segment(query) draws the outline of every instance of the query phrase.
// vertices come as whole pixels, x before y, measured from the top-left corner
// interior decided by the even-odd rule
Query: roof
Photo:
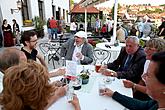
[[[85,13],[85,7],[82,7],[80,6],[81,2],[79,4],[75,5],[73,9],[71,11],[72,15],[74,13]],[[96,14],[100,13],[99,12],[99,10],[93,6],[89,6],[91,7],[87,7],[87,13]]]

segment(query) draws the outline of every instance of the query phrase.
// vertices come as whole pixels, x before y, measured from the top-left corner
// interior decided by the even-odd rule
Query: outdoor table
[[[100,73],[96,73],[95,70],[95,66],[93,65],[84,65],[85,69],[88,69],[91,74],[90,76],[89,83],[86,85],[82,85],[80,90],[74,90],[74,91],[79,99],[80,104],[81,108],[81,110],[123,110],[126,108],[114,100],[110,97],[106,96],[100,96],[98,91],[98,87],[99,81],[106,77],[106,76],[101,75]],[[128,88],[125,88],[123,84],[121,78],[120,80],[116,78],[114,82],[113,80],[111,84],[107,84],[106,87],[107,87],[114,91],[117,91],[122,94],[132,97],[132,90]],[[64,97],[62,97],[53,104],[48,110],[74,110],[74,108],[72,104],[68,103],[67,98],[65,95]],[[77,71],[77,73],[81,73],[79,72],[82,71],[83,67],[82,65],[79,65]],[[58,77],[51,78],[51,82],[55,81],[56,80],[62,78],[60,77],[62,76]]]

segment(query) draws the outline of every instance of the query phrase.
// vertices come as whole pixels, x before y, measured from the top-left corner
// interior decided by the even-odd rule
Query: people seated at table
[[[141,100],[145,100],[149,99],[147,94],[147,97],[146,94],[146,90],[145,79],[145,75],[147,72],[148,66],[150,62],[151,58],[154,53],[159,52],[165,51],[165,40],[164,40],[160,38],[153,38],[148,41],[146,43],[145,51],[146,55],[146,59],[147,59],[145,63],[143,72],[142,77],[142,78],[137,84],[132,82],[133,81],[125,80],[123,82],[125,87],[129,88],[133,88],[134,92],[134,98],[140,99]]]
[[[80,31],[75,34],[73,40],[72,38],[70,39],[62,45],[61,50],[61,55],[63,58],[64,56],[66,60],[71,60],[77,62],[77,64],[81,64],[85,65],[89,64],[93,62],[93,49],[92,45],[87,42],[87,33],[83,31]]]
[[[13,47],[7,47],[9,48],[5,48],[0,54],[0,87],[4,87],[2,85],[4,73],[5,70],[12,66],[17,65],[18,65],[20,61],[27,61],[26,57],[24,53],[18,49]],[[0,88],[0,94],[1,92],[3,88]]]
[[[0,85],[2,85],[2,79],[3,79],[4,73],[6,69],[8,69],[9,67],[12,67],[12,66],[17,65],[21,62],[24,61],[27,62],[27,59],[25,55],[24,52],[23,52],[17,48],[14,47],[8,47],[8,48],[6,48],[0,53]],[[55,77],[55,76],[64,75],[66,71],[65,71],[65,69],[58,69],[57,71],[54,72],[51,72],[49,73],[49,77]],[[0,89],[0,92],[1,92],[2,88]],[[1,88],[2,86],[0,86]]]
[[[153,55],[148,68],[147,70],[146,77],[146,82],[145,80],[146,86],[146,92],[152,99],[148,101],[142,101],[132,98],[126,96],[121,94],[116,91],[114,92],[110,89],[106,88],[102,94],[103,95],[108,96],[113,98],[111,99],[113,99],[121,104],[127,108],[131,110],[165,110],[165,75],[164,73],[165,69],[165,52],[161,52]]]
[[[57,87],[53,85],[49,84],[49,77],[48,72],[46,68],[40,64],[36,63],[37,62],[30,60],[32,61],[26,62],[22,62],[18,64],[20,65],[16,65],[9,68],[5,71],[3,82],[3,89],[4,87],[1,98],[2,97],[0,101],[2,105],[5,110],[48,110],[46,109],[50,107],[49,106],[58,100],[59,98],[64,96],[66,92],[66,88],[65,86],[61,87]]]
[[[21,52],[22,50],[25,54],[27,58],[28,59],[35,60],[36,62],[37,58],[38,58],[41,64],[45,66],[46,67],[47,67],[45,62],[43,58],[35,48],[36,48],[38,39],[37,37],[37,33],[34,31],[25,31],[23,34],[23,35],[21,39],[22,43],[23,43],[24,47],[21,48]]]
[[[141,73],[142,75],[143,71],[144,64],[146,60],[146,56],[143,48],[139,46],[139,39],[135,36],[129,36],[126,40],[126,47],[123,47],[121,50],[119,55],[117,59],[111,63],[109,63],[106,65],[102,65],[100,69],[99,68],[99,72],[103,74],[104,75],[116,77],[120,79],[126,79],[131,81],[135,83],[138,83],[141,78]],[[115,71],[117,72],[112,72],[107,69],[110,69]]]

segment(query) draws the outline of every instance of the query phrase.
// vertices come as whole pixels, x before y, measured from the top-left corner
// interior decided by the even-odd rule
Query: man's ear
[[[26,46],[28,43],[29,45],[29,41],[25,41]]]

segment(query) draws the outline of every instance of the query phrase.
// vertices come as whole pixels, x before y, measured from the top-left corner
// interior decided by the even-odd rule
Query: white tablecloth
[[[125,108],[117,102],[112,99],[111,97],[105,96],[99,96],[98,89],[98,82],[104,78],[106,77],[100,74],[95,72],[94,70],[94,66],[90,65],[91,66],[87,65],[85,67],[86,70],[88,68],[91,74],[89,82],[87,85],[83,85],[81,89],[79,90],[75,90],[75,92],[77,95],[78,96],[81,108],[81,110],[122,110]],[[113,91],[117,91],[128,96],[132,96],[132,90],[124,87],[122,80],[116,79],[111,84],[107,84],[106,87],[107,87],[113,90]],[[61,98],[51,106],[48,110],[74,110],[74,106],[73,108],[72,104],[68,103],[67,100],[66,96],[65,96]],[[77,70],[79,73],[82,69],[82,66],[79,66]],[[51,78],[51,81],[53,81],[58,78]]]

